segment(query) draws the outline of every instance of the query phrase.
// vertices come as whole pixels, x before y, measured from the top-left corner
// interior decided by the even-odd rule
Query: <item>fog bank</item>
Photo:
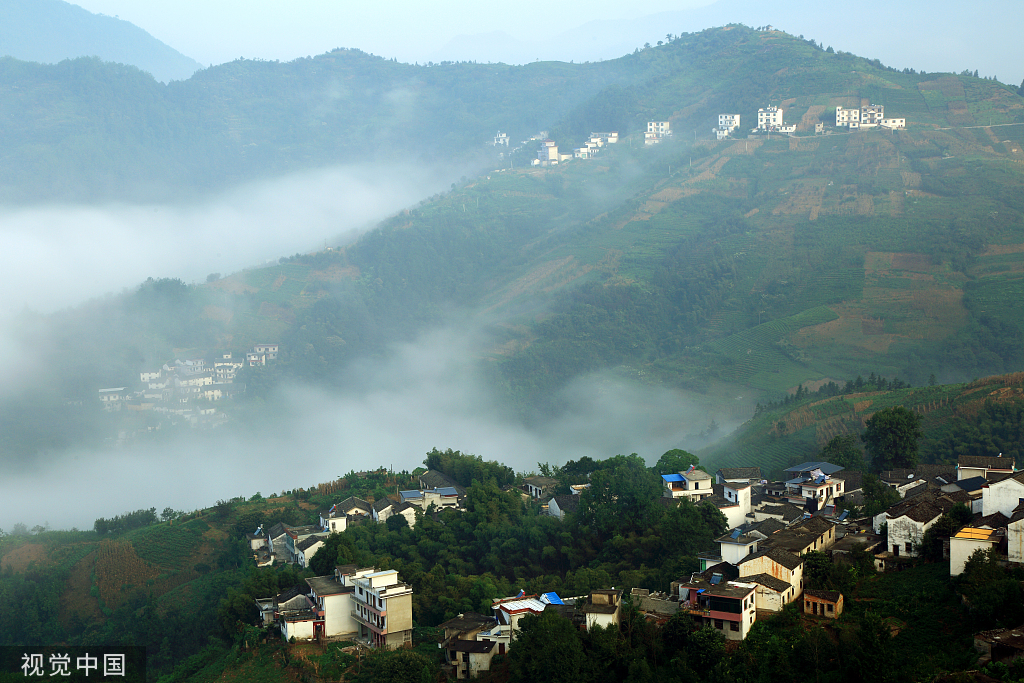
[[[420,465],[430,448],[453,448],[503,462],[520,471],[535,470],[537,462],[561,463],[584,456],[604,458],[620,453],[638,452],[652,464],[665,450],[685,445],[686,436],[707,428],[709,409],[698,398],[668,389],[631,384],[606,373],[579,378],[557,396],[564,411],[540,425],[529,428],[506,416],[478,371],[485,338],[461,325],[426,333],[414,342],[395,346],[387,361],[357,363],[345,370],[346,388],[338,393],[294,385],[283,389],[283,420],[253,436],[237,430],[197,433],[171,444],[142,445],[116,450],[70,452],[39,466],[39,470],[15,475],[0,506],[0,529],[22,521],[30,527],[48,522],[55,528],[91,528],[94,520],[141,508],[190,510],[209,506],[223,498],[273,493],[332,480],[349,471],[382,466],[410,470]],[[721,412],[713,415],[725,434],[749,415],[749,406],[730,406],[734,419]]]

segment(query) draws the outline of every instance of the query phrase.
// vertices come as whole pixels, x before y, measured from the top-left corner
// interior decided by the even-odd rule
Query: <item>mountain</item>
[[[203,66],[173,49],[131,23],[112,17],[90,13],[78,6],[59,0],[3,0],[0,4],[0,55],[7,55],[20,60],[52,64],[69,59],[94,56],[104,61],[135,66],[163,82],[187,79]]]
[[[873,12],[847,12],[840,23],[813,0],[797,0],[783,4],[768,4],[754,0],[721,0],[702,7],[614,19],[592,19],[556,35],[537,35],[532,39],[518,39],[505,31],[455,36],[431,55],[432,60],[472,60],[523,64],[537,60],[598,61],[629,53],[647,43],[656,44],[668,35],[699,31],[707,27],[742,23],[753,28],[770,24],[793,35],[802,35],[844,51],[874,57],[893,67],[932,71],[980,70],[980,75],[1000,77],[1006,83],[1019,84],[1024,76],[1024,49],[1016,39],[1014,22],[992,22],[991,17],[1015,17],[1018,7],[1014,0],[995,0],[985,3],[985,12],[963,13],[962,5],[951,0],[932,2],[902,2],[887,8],[884,22]]]
[[[566,149],[580,145],[592,131],[620,130],[620,140],[590,159],[532,168],[530,145],[479,174],[383,222],[358,241],[193,287],[147,283],[131,293],[43,319],[25,347],[48,349],[46,386],[60,387],[39,400],[59,414],[66,399],[91,400],[100,386],[125,386],[143,368],[181,354],[243,349],[270,338],[283,344],[280,362],[247,378],[251,397],[271,400],[274,387],[293,382],[343,386],[340,369],[446,323],[481,332],[472,354],[505,411],[541,425],[565,410],[567,388],[595,372],[651,391],[672,388],[696,397],[705,418],[688,417],[695,448],[722,429],[747,421],[756,402],[872,372],[921,386],[933,375],[947,383],[1024,368],[1024,336],[1015,303],[1024,291],[1024,198],[1024,101],[1013,89],[975,76],[900,71],[776,31],[729,27],[686,36],[606,64],[408,66],[347,50],[288,65],[240,62],[204,71],[186,83],[121,90],[103,106],[165,107],[192,96],[197,138],[235,145],[272,163],[306,163],[326,133],[392,124],[388,93],[413,87],[418,117],[390,127],[393,138],[337,140],[313,161],[344,157],[352,146],[384,158],[396,144],[405,155],[429,155],[440,141],[448,154],[477,155],[484,132],[513,120],[517,131],[551,123],[550,135]],[[10,408],[6,443],[19,458],[75,439],[22,418],[20,398]],[[906,131],[836,129],[834,107],[858,107],[864,102],[884,103],[887,115],[908,118]],[[323,97],[295,103],[293,138],[280,138],[281,93],[317,92],[345,82],[336,110],[312,116]],[[778,102],[798,130],[791,136],[745,138],[760,107]],[[746,129],[719,142],[710,132],[722,112],[740,113]],[[656,145],[643,145],[646,121],[670,121],[677,135]],[[543,86],[565,95],[550,102],[529,95]],[[110,66],[81,63],[88,74],[111,74]],[[159,147],[140,134],[137,148],[155,155]],[[90,117],[92,102],[75,100]],[[229,153],[218,162],[234,170]]]

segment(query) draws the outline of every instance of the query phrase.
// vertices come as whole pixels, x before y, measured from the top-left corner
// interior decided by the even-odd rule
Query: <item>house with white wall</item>
[[[314,634],[328,638],[339,638],[355,634],[358,630],[358,625],[353,616],[354,605],[352,599],[355,587],[345,585],[336,574],[304,579],[310,590],[309,595],[314,605],[314,611],[319,618],[319,623],[314,622]]]
[[[390,649],[412,646],[412,626],[413,588],[400,580],[397,570],[379,570],[374,567],[356,570],[344,578],[344,584],[355,589],[352,595],[353,607],[352,615],[357,625],[357,639],[374,647]]]
[[[989,480],[989,484],[982,489],[982,515],[988,516],[996,512],[1000,512],[1009,518],[1013,515],[1013,511],[1024,501],[1024,472],[1011,475],[1003,475],[1003,478],[996,481]]]
[[[663,496],[670,498],[688,498],[695,503],[714,494],[713,493],[711,476],[702,470],[692,468],[687,471],[674,474],[661,475],[663,482]]]
[[[966,562],[976,550],[987,551],[999,545],[1002,540],[1007,537],[1004,529],[986,529],[967,526],[963,528],[950,538],[949,552],[950,568],[950,576],[958,576],[963,572]]]

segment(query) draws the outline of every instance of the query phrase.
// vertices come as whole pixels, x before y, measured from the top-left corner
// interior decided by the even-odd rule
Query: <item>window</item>
[[[908,553],[912,551],[912,545],[910,542],[906,542],[905,545],[905,549]]]
[[[832,613],[833,611],[833,607],[831,604],[827,604],[826,606],[826,610],[828,613]]]
[[[724,626],[723,624],[723,620],[719,619],[715,619],[715,628],[721,630],[722,630]]]
[[[739,623],[737,622],[730,622],[730,630],[733,631],[739,631]]]

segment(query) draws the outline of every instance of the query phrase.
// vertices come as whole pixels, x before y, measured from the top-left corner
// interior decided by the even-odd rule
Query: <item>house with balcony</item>
[[[401,582],[397,570],[379,570],[372,568],[357,569],[345,578],[345,585],[353,587],[352,600],[353,609],[351,614],[357,625],[357,639],[373,647],[390,649],[412,646],[412,603],[413,590],[411,586]]]
[[[490,631],[498,625],[494,617],[470,612],[465,613],[443,623],[439,626],[443,631],[443,639],[439,646],[444,652],[448,677],[459,680],[476,677],[480,672],[489,670],[493,654],[506,654],[509,642],[505,640],[496,640],[490,636]]]
[[[702,470],[692,468],[687,471],[674,474],[661,475],[663,482],[663,495],[668,498],[688,498],[695,503],[714,494],[711,476]]]
[[[834,503],[835,498],[845,494],[844,483],[840,474],[844,468],[827,462],[809,461],[783,470],[790,477],[785,482],[786,490],[785,497],[788,502],[814,512]]]
[[[756,584],[742,581],[728,581],[719,575],[714,575],[709,582],[699,575],[694,575],[690,581],[673,585],[679,593],[680,609],[688,612],[699,627],[709,626],[719,631],[728,640],[744,640],[756,618]]]
[[[425,510],[432,505],[438,510],[450,508],[459,509],[459,495],[456,487],[440,487],[433,489],[424,489],[399,491],[399,502],[408,503]]]

